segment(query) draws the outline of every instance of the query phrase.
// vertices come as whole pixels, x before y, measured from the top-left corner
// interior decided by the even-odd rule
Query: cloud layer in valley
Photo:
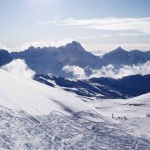
[[[143,64],[129,66],[125,65],[118,69],[114,68],[116,67],[112,65],[111,64],[107,66],[103,66],[101,69],[95,70],[89,69],[91,73],[89,76],[86,74],[86,70],[82,68],[81,68],[78,66],[66,66],[62,69],[67,73],[73,73],[71,74],[75,77],[74,78],[80,79],[84,79],[96,77],[105,77],[116,78],[116,79],[131,75],[139,74],[143,75],[150,74],[150,61],[147,62]]]

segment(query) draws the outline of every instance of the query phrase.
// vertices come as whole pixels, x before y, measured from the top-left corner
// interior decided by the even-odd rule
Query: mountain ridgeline
[[[78,66],[84,69],[85,69],[87,74],[90,74],[90,69],[99,69],[103,66],[107,66],[107,65],[111,64],[117,67],[120,67],[124,65],[135,65],[139,64],[144,63],[150,60],[150,51],[144,52],[138,50],[134,50],[129,52],[125,50],[120,47],[108,53],[104,54],[102,58],[99,57],[92,54],[92,53],[88,52],[83,48],[81,44],[75,41],[71,42],[73,43],[66,44],[68,45],[57,47],[59,48],[53,47],[47,47],[39,48],[41,47],[34,48],[36,47],[30,47],[26,50],[20,52],[16,52],[8,53],[7,51],[3,50],[0,51],[0,66],[4,65],[8,63],[14,59],[21,59],[25,60],[26,63],[29,68],[33,70],[38,74],[45,74],[43,75],[51,74],[55,76],[66,77],[72,77],[72,74],[69,73],[64,71],[63,68],[66,66]]]
[[[64,90],[72,92],[84,97],[95,97],[105,99],[128,98],[134,97],[137,96],[150,92],[150,75],[144,75],[146,76],[139,75],[135,75],[124,77],[121,79],[116,79],[103,77],[99,78],[93,78],[86,80],[70,80],[65,78],[59,77],[52,77],[41,75],[36,74],[34,77],[34,80],[38,81],[52,87],[58,86],[64,89]]]
[[[74,66],[72,65],[78,66],[82,68],[85,68],[89,66],[91,68],[95,68],[100,66],[101,63],[100,58],[94,55],[89,52],[85,51],[81,44],[74,41],[73,42],[66,45],[67,46],[62,46],[57,48],[53,47],[49,47],[37,48],[31,47],[26,50],[22,52],[19,52],[11,53],[11,56],[15,59],[24,59],[29,68],[30,68],[39,74],[51,74],[57,76],[68,77],[66,73],[63,71],[63,67],[68,65],[69,66]]]

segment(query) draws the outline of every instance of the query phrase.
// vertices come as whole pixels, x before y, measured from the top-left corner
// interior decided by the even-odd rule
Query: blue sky
[[[86,49],[93,52],[97,51],[102,52],[113,49],[119,46],[129,50],[132,49],[150,50],[150,10],[149,8],[150,4],[150,0],[0,0],[0,48],[6,48],[12,50],[17,50],[24,49],[31,45],[38,46],[43,46],[54,45],[58,46],[74,40],[81,42]]]

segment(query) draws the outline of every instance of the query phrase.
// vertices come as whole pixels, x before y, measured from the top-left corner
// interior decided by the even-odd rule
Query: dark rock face
[[[128,95],[132,97],[137,96],[148,93],[149,91],[150,93],[150,75],[143,75],[145,76],[139,75],[134,75],[130,76],[124,77],[121,79],[104,78],[94,78],[89,80],[94,83],[98,83],[113,89],[120,91],[122,94],[123,95]]]
[[[2,66],[12,61],[13,60],[11,56],[8,52],[9,51],[4,50],[0,50],[0,66]]]
[[[56,84],[57,85],[68,91],[70,91],[75,93],[78,95],[90,97],[109,98],[114,98],[112,99],[119,98],[126,98],[138,96],[150,92],[150,75],[146,75],[144,76],[140,75],[136,75],[125,77],[121,79],[103,78],[94,78],[87,80],[80,80],[74,81],[60,77],[52,77],[41,75],[36,74],[34,78],[34,80],[38,81],[45,84],[49,86],[56,86],[52,83],[50,81],[54,81]]]

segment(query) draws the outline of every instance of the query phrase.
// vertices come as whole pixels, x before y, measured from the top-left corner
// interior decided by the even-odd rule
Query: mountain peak
[[[110,54],[117,54],[115,53],[119,54],[122,53],[120,54],[124,53],[127,53],[126,49],[125,51],[120,45],[119,47],[109,53]]]
[[[82,45],[80,43],[76,41],[72,41],[72,44],[75,45]]]
[[[125,51],[120,45],[119,47],[114,50],[118,51]]]
[[[71,41],[73,42],[67,44],[67,45],[77,47],[82,47],[82,46],[79,42],[75,41]]]
[[[31,46],[26,49],[28,50],[32,50],[36,48],[33,46]]]
[[[85,50],[80,43],[76,41],[72,41],[72,42],[67,44],[65,47],[70,50],[82,51],[86,51]]]

